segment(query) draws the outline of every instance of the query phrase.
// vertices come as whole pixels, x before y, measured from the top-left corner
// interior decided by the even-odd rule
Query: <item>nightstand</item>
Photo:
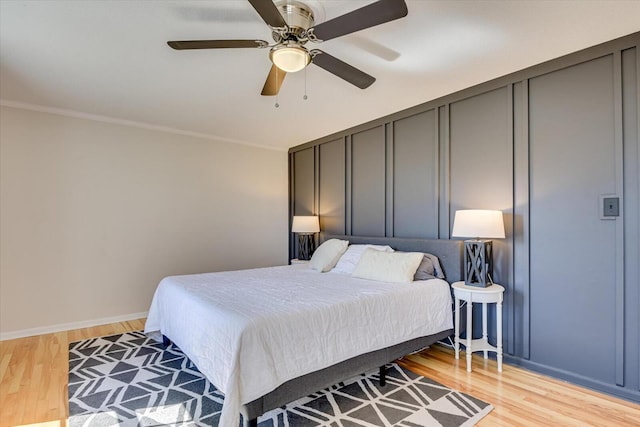
[[[455,338],[454,342],[455,354],[455,358],[459,360],[460,344],[460,300],[465,300],[467,305],[466,310],[467,317],[466,326],[467,337],[464,342],[467,364],[467,371],[471,373],[472,353],[476,351],[483,351],[485,360],[488,358],[488,351],[492,351],[496,353],[498,367],[498,371],[502,373],[502,360],[503,356],[502,341],[502,306],[504,289],[501,285],[494,284],[488,287],[479,287],[467,286],[464,281],[455,282],[451,285],[454,291],[455,303]],[[497,348],[489,344],[487,334],[487,303],[496,303],[496,322]],[[482,303],[482,339],[472,339],[473,332],[472,325],[472,309],[473,303]]]
[[[290,264],[307,264],[311,261],[308,260],[292,259],[291,259],[290,262]]]

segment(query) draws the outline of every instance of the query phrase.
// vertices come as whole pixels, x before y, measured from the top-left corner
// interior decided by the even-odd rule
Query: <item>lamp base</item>
[[[492,241],[488,240],[467,240],[464,242],[465,248],[465,253],[464,262],[465,266],[464,273],[465,284],[469,286],[482,287],[487,287],[493,284],[491,277],[492,271]]]
[[[298,237],[298,260],[310,260],[312,255],[315,250],[315,239],[313,233],[308,233],[304,234],[299,232]]]

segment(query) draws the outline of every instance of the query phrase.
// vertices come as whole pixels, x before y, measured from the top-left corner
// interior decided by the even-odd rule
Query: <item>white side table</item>
[[[471,373],[472,353],[476,351],[483,351],[485,360],[488,358],[488,351],[492,351],[496,353],[498,366],[498,371],[502,373],[502,360],[503,356],[502,341],[502,307],[504,287],[494,284],[485,288],[479,287],[467,286],[463,280],[452,284],[455,300],[455,340],[454,344],[455,352],[455,358],[459,360],[460,344],[460,300],[466,301],[467,305],[467,322],[466,329],[467,333],[466,342],[464,342],[467,362],[467,371]],[[487,329],[487,303],[496,303],[497,348],[488,343]],[[478,303],[482,303],[482,339],[472,339],[472,306],[474,302]]]
[[[302,260],[295,258],[297,259],[292,259],[290,260],[290,264],[307,264],[311,261],[307,260]]]

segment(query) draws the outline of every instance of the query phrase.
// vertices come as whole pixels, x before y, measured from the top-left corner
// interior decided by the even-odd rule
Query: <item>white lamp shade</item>
[[[292,232],[297,233],[316,233],[320,231],[319,222],[319,216],[294,216],[292,226]]]
[[[505,238],[503,215],[502,211],[490,210],[458,210],[455,214],[454,223],[452,233],[452,237],[483,238]]]

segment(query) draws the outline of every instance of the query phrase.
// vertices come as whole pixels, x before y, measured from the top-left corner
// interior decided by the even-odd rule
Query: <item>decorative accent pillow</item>
[[[332,272],[348,274],[352,274],[361,257],[366,250],[370,248],[374,250],[386,252],[393,252],[394,250],[389,246],[362,244],[356,244],[349,246],[344,254],[340,258],[336,265],[333,269]]]
[[[367,249],[362,256],[353,273],[352,276],[372,280],[397,283],[409,283],[413,281],[414,274],[424,257],[424,254],[416,252],[393,252],[393,253],[377,251],[372,249]]]
[[[329,239],[320,245],[313,254],[309,263],[309,268],[322,272],[326,272],[332,269],[336,264],[342,255],[347,249],[349,242],[345,240],[333,239]]]
[[[436,279],[435,271],[432,259],[424,254],[423,258],[415,273],[414,277],[414,281],[433,279]]]
[[[436,278],[445,279],[445,275],[443,270],[440,264],[438,257],[432,254],[428,253],[424,253],[424,256],[430,258],[433,264],[434,270],[434,274]]]

